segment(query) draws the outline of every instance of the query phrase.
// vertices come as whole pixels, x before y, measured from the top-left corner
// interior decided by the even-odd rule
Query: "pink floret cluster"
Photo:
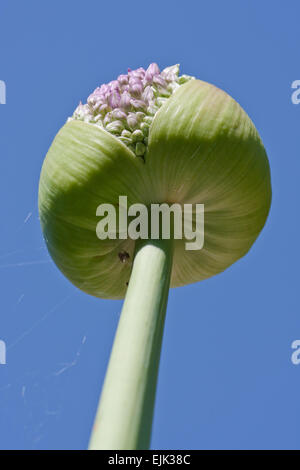
[[[118,138],[134,152],[136,156],[144,157],[147,147],[149,129],[154,116],[158,110],[179,86],[192,78],[188,76],[179,76],[179,65],[168,67],[161,72],[157,64],[152,62],[147,69],[141,68],[134,70],[128,69],[128,73],[120,75],[117,79],[98,87],[88,98],[86,104],[79,103],[71,119],[81,120],[101,127]]]

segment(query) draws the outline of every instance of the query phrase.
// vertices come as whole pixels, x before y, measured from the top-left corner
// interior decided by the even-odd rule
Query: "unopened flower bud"
[[[86,104],[80,103],[56,137],[45,159],[40,179],[39,200],[40,219],[50,253],[60,269],[74,284],[92,295],[109,298],[123,298],[134,258],[135,244],[133,240],[116,239],[99,240],[96,236],[96,209],[100,203],[108,203],[117,208],[120,195],[126,195],[130,203],[141,203],[148,207],[153,201],[166,204],[177,203],[181,206],[204,203],[205,236],[203,249],[191,252],[185,248],[186,239],[175,239],[171,286],[178,286],[205,279],[224,270],[248,251],[264,225],[271,203],[271,190],[269,166],[265,150],[254,124],[234,99],[217,87],[188,76],[179,76],[179,65],[168,67],[161,72],[156,64],[152,64],[146,69],[128,70],[128,74],[119,75],[118,79],[99,87],[90,95]],[[128,263],[120,263],[118,253],[129,253]]]

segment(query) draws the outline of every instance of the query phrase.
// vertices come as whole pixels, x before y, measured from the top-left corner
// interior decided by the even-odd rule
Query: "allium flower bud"
[[[135,240],[114,238],[100,241],[94,234],[97,222],[96,209],[101,204],[114,204],[117,216],[120,210],[118,203],[120,195],[127,195],[128,204],[141,203],[148,206],[152,203],[205,204],[205,238],[203,250],[187,252],[184,240],[174,240],[174,251],[171,286],[178,286],[204,279],[222,271],[247,253],[264,225],[270,207],[271,193],[269,165],[265,150],[254,124],[234,99],[215,86],[186,75],[179,76],[179,66],[175,65],[160,71],[157,64],[152,64],[146,69],[128,70],[127,74],[119,75],[118,79],[97,88],[89,97],[86,104],[80,103],[72,116],[57,135],[44,162],[40,180],[39,199],[40,218],[50,254],[63,273],[78,287],[95,296],[111,298],[122,298],[126,291],[135,249]],[[120,253],[126,253],[125,261],[120,263]]]

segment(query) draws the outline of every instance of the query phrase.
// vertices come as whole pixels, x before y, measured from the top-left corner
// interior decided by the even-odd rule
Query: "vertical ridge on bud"
[[[80,102],[73,115],[69,120],[80,120],[101,127],[118,138],[134,152],[136,156],[144,158],[147,149],[148,131],[155,114],[164,103],[174,92],[180,86],[194,77],[185,75],[179,76],[179,64],[165,68],[161,73],[157,64],[152,62],[146,70],[141,67],[135,70],[128,69],[128,74],[122,74],[115,80],[96,88],[88,98],[86,105]]]

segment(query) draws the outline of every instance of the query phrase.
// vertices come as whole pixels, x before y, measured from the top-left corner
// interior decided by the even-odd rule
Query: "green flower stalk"
[[[202,280],[221,272],[247,253],[265,224],[271,201],[271,188],[269,164],[263,144],[253,123],[236,101],[217,87],[189,76],[179,76],[178,64],[161,71],[155,63],[146,69],[128,70],[128,74],[96,89],[89,97],[86,104],[79,104],[73,115],[57,134],[43,164],[39,190],[39,207],[41,224],[49,252],[57,266],[73,284],[88,294],[103,298],[125,299],[90,443],[90,449],[143,449],[149,446],[158,367],[169,287],[177,287]],[[137,240],[119,237],[100,239],[96,236],[97,208],[100,204],[113,204],[117,215],[120,211],[119,198],[127,195],[128,205],[139,203],[148,207],[152,204],[205,204],[205,239],[203,249],[196,251],[185,250],[186,239],[169,238]]]

